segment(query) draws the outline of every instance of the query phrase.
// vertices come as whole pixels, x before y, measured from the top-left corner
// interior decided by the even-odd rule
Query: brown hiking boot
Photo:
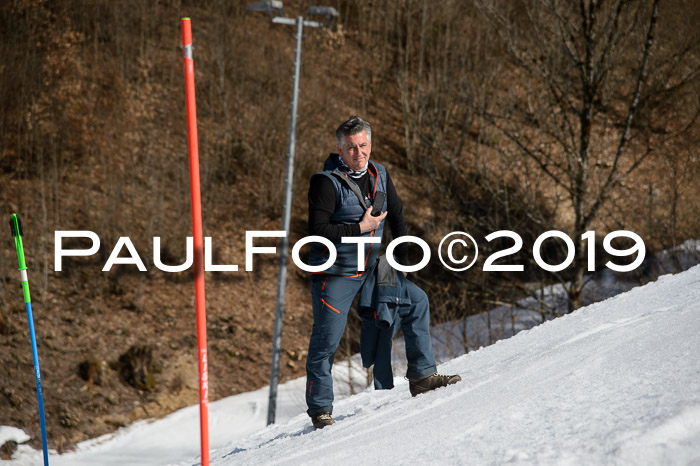
[[[334,424],[335,422],[329,413],[324,413],[317,416],[311,418],[313,426],[317,429],[321,429],[326,426]]]
[[[418,395],[438,388],[457,383],[462,380],[459,375],[443,375],[436,373],[420,380],[409,380],[409,388],[411,393],[414,397]]]

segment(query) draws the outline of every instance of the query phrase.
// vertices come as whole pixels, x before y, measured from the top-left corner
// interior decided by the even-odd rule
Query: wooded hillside
[[[256,257],[255,272],[244,272],[245,230],[279,230],[294,57],[293,27],[272,24],[266,15],[245,11],[248,1],[14,0],[0,3],[0,186],[0,213],[6,223],[12,212],[22,217],[43,380],[50,448],[63,449],[141,418],[158,416],[197,402],[196,340],[191,273],[162,273],[153,264],[153,237],[161,237],[163,263],[184,263],[186,237],[191,235],[184,88],[179,18],[192,17],[205,236],[213,237],[215,264],[239,264],[239,272],[206,273],[211,400],[267,385],[278,264],[274,255]],[[568,282],[571,310],[580,305],[587,256],[581,234],[594,229],[597,243],[611,230],[631,230],[643,238],[648,255],[700,236],[700,28],[700,5],[691,0],[629,1],[331,0],[341,17],[332,28],[304,31],[291,238],[292,243],[306,235],[308,179],[335,149],[334,130],[348,116],[361,115],[373,124],[373,159],[387,165],[404,203],[410,234],[424,238],[434,250],[444,235],[456,230],[469,232],[480,244],[478,263],[467,272],[450,272],[435,258],[412,278],[429,293],[434,321],[459,318],[523,296],[536,284]],[[31,354],[14,247],[8,229],[0,251],[0,425],[17,425],[40,439]],[[304,376],[305,353],[312,322],[306,274],[290,263],[283,340],[282,379]],[[533,242],[547,230],[562,230],[575,241],[574,263],[562,273],[546,273],[532,261]],[[54,231],[87,230],[97,233],[102,243],[97,256],[64,259],[62,272],[54,272]],[[523,264],[524,272],[483,272],[484,259],[512,245],[512,241],[487,243],[483,237],[498,230],[512,230],[523,238],[523,249],[501,262]],[[130,236],[149,272],[123,265],[101,272],[118,238]],[[358,324],[350,324],[337,359],[357,351]],[[562,242],[548,240],[542,254],[552,264],[566,257]],[[287,0],[284,9],[286,16],[304,15],[311,1]],[[88,243],[75,241],[69,247],[87,247]]]

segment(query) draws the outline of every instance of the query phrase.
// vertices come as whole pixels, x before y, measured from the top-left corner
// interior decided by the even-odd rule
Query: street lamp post
[[[248,11],[263,11],[269,14],[273,23],[296,26],[296,43],[291,108],[288,141],[286,174],[284,188],[282,227],[287,234],[281,239],[277,294],[271,362],[269,398],[267,425],[275,423],[276,411],[277,391],[279,380],[281,343],[284,308],[284,303],[287,269],[287,260],[289,245],[289,231],[291,212],[294,163],[296,121],[301,61],[303,26],[318,28],[329,26],[339,14],[333,7],[313,6],[308,8],[308,16],[326,17],[325,21],[313,21],[305,19],[299,16],[295,19],[282,16],[283,3],[279,0],[263,0],[249,6]]]

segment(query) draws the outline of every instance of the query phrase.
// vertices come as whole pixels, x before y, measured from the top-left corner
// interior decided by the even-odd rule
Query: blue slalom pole
[[[24,254],[22,239],[23,234],[21,222],[16,214],[12,214],[10,222],[12,234],[14,239],[17,251],[26,310],[28,318],[32,349],[37,393],[39,411],[42,436],[42,443],[44,462],[45,466],[49,466],[46,429],[45,421],[43,398],[37,346],[34,325],[29,289],[26,264]]]

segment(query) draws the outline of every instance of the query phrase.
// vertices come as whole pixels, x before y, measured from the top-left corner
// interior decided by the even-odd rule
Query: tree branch
[[[658,11],[658,0],[654,0],[644,47],[644,51],[637,78],[633,97],[630,103],[624,127],[618,145],[614,161],[608,177],[595,201],[591,207],[587,215],[584,216],[583,227],[585,228],[591,222],[601,205],[606,199],[612,189],[644,160],[648,154],[649,150],[645,154],[632,164],[630,170],[621,177],[616,177],[619,165],[629,134],[639,101],[642,86],[646,77],[648,60],[651,48],[653,44],[654,30],[657,21]]]

